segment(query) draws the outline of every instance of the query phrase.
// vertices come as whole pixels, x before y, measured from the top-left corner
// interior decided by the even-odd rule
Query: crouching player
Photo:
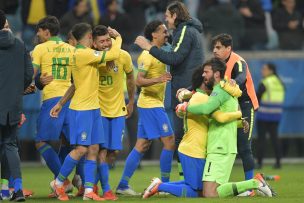
[[[209,124],[207,147],[206,167],[204,168],[203,181],[203,197],[224,197],[235,196],[248,190],[256,189],[257,192],[266,196],[271,197],[275,195],[275,193],[264,179],[262,174],[257,174],[254,179],[247,180],[247,181],[232,183],[228,183],[237,152],[237,122],[235,121],[224,123],[220,123],[212,118]],[[199,104],[189,104],[185,103],[178,106],[178,111],[182,111],[198,115],[207,115],[217,109],[224,112],[232,112],[238,110],[238,102],[236,98],[230,95],[220,87],[220,83],[224,78],[226,67],[225,63],[218,59],[212,58],[203,65],[204,69],[203,75],[205,84],[214,88],[207,102]]]
[[[189,113],[177,112],[177,116],[181,117],[182,116],[184,120],[184,129],[185,133],[178,149],[178,154],[184,174],[184,181],[161,183],[161,180],[157,178],[154,179],[151,184],[144,193],[143,198],[147,198],[159,191],[166,192],[179,197],[196,197],[200,196],[202,189],[202,178],[205,164],[207,136],[209,121],[209,116],[205,115],[197,115]],[[185,94],[185,98],[191,98],[188,104],[195,104],[206,103],[211,92],[211,91],[204,83],[204,78],[202,77],[203,67],[199,67],[193,74],[192,79],[192,89],[195,90],[193,95]],[[235,120],[241,117],[241,112],[239,111],[225,113],[217,111],[212,114],[212,117],[216,119],[219,123]],[[184,91],[183,93],[188,91]]]

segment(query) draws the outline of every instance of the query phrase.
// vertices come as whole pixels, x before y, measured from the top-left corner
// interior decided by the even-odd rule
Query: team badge
[[[138,69],[144,69],[144,64],[142,62],[140,65],[139,63]]]
[[[115,63],[115,65],[113,69],[114,72],[118,72],[118,67]]]
[[[164,131],[164,132],[168,132],[168,128],[169,129],[167,124],[165,122],[162,127]]]
[[[94,51],[94,55],[98,57],[100,54],[100,52],[98,51]]]
[[[219,94],[217,92],[213,92],[209,95],[212,96],[217,96]]]
[[[81,135],[81,139],[82,141],[86,141],[87,137],[87,133],[86,132],[82,132]]]

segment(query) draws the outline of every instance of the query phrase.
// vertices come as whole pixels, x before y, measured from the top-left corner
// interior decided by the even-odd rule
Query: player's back
[[[43,75],[45,74],[53,76],[53,81],[44,87],[43,92],[43,101],[51,98],[63,96],[68,88],[70,87],[71,83],[71,70],[74,65],[74,49],[75,48],[64,42],[58,37],[51,37],[48,41],[38,45],[35,47],[32,53],[33,61],[33,66],[40,69],[41,74]]]
[[[98,91],[99,79],[99,73],[97,69],[98,64],[102,62],[102,55],[101,57],[102,52],[96,51],[81,45],[77,45],[74,53],[75,57],[75,65],[72,70],[74,84],[76,89],[73,97],[71,101],[70,108],[74,110],[86,110],[99,109]]]
[[[129,53],[123,50],[120,50],[120,55],[118,59],[114,60],[114,68],[108,68],[105,63],[101,64],[98,68],[99,72],[99,99],[102,115],[106,117],[117,117],[126,115],[127,113],[124,97],[124,75],[133,72],[133,66],[131,57]]]
[[[142,87],[141,90],[138,101],[138,106],[144,108],[164,107],[164,96],[166,85],[165,81],[164,83],[160,83],[153,85],[145,87]],[[164,74],[166,71],[166,65],[161,62],[157,59],[150,55],[148,51],[143,51],[139,57],[138,60],[138,66],[139,72],[144,72],[145,74],[145,78],[149,79],[153,78],[157,78]]]
[[[178,151],[179,151],[188,156],[190,156],[196,158],[205,158],[206,156],[206,148],[208,131],[209,119],[207,115],[197,115],[189,113],[187,113],[184,119],[184,129],[185,133],[181,142],[179,146]],[[208,95],[201,90],[197,89],[195,94],[193,94],[191,100],[190,98],[189,104],[199,104],[206,103],[208,100]]]

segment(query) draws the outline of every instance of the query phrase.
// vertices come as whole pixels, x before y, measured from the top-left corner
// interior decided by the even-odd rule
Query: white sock
[[[85,188],[85,194],[87,194],[91,192],[93,192],[93,188]]]
[[[57,178],[56,177],[55,184],[55,185],[60,187],[64,185],[62,184],[65,182],[63,182]]]

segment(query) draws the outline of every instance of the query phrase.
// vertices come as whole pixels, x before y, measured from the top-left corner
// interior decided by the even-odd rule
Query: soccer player
[[[99,153],[99,164],[98,168],[101,184],[103,191],[103,197],[108,200],[116,200],[117,198],[113,193],[108,182],[109,178],[109,168],[108,164],[109,160],[108,157],[111,157],[111,162],[122,149],[122,139],[124,134],[125,124],[125,119],[131,116],[133,110],[135,90],[135,84],[133,72],[133,66],[131,57],[129,53],[123,50],[120,50],[120,55],[118,59],[110,62],[106,65],[103,64],[99,66],[99,102],[101,110],[103,126],[105,133],[105,142],[100,147],[101,149]],[[93,28],[93,45],[96,50],[105,51],[112,49],[112,40],[106,27],[102,25],[99,25]],[[124,87],[123,83],[125,74],[127,75],[126,84],[128,91],[128,95],[129,101],[127,105],[125,104],[124,91]]]
[[[47,165],[54,175],[54,177],[58,176],[61,164],[58,154],[56,152],[48,142],[54,140],[58,140],[62,131],[64,132],[65,136],[69,136],[68,118],[67,114],[68,108],[68,103],[64,106],[58,119],[51,118],[49,114],[50,109],[57,103],[71,85],[71,71],[74,61],[73,56],[74,48],[68,44],[63,42],[58,36],[60,25],[58,19],[53,16],[49,16],[40,20],[37,25],[37,37],[41,43],[34,48],[32,55],[33,64],[34,68],[39,69],[42,75],[52,76],[52,81],[43,87],[43,101],[37,123],[37,135],[35,139],[36,143],[36,147],[45,161]],[[71,187],[70,183],[68,187]]]
[[[197,67],[202,65],[204,60],[204,56],[203,43],[201,34],[203,30],[203,27],[200,21],[190,16],[187,7],[180,1],[173,1],[166,7],[165,20],[168,26],[168,28],[173,30],[172,39],[172,48],[168,52],[150,44],[145,38],[141,36],[137,37],[135,43],[143,49],[148,51],[151,55],[167,65],[170,65],[170,71],[173,77],[171,84],[171,108],[175,108],[178,103],[175,94],[178,89],[182,87],[187,87],[191,85],[191,77],[193,70]],[[178,118],[174,113],[172,118],[173,118],[176,147],[178,147],[183,135],[183,126],[182,119]],[[183,179],[182,171],[179,170],[180,175],[180,179]],[[178,167],[180,168],[180,164],[178,159]]]
[[[247,180],[242,182],[232,183],[228,183],[237,152],[237,122],[235,121],[224,123],[218,123],[215,119],[211,119],[209,125],[207,145],[207,154],[206,163],[203,176],[203,197],[222,197],[235,196],[249,190],[255,189],[266,196],[271,196],[275,195],[268,184],[266,182],[261,174],[257,174],[254,179]],[[191,104],[189,105],[185,103],[178,106],[179,110],[198,115],[204,115],[209,114],[217,109],[223,112],[233,112],[238,110],[238,103],[237,99],[229,94],[220,87],[220,81],[223,80],[226,67],[225,63],[215,57],[203,64],[204,70],[203,76],[205,84],[214,88],[207,102],[203,104]]]
[[[196,115],[189,113],[184,114],[177,111],[177,115],[180,117],[182,116],[184,120],[184,129],[185,133],[178,149],[179,158],[181,162],[185,181],[162,183],[160,179],[156,178],[152,181],[151,185],[144,192],[143,198],[147,198],[158,192],[167,192],[179,197],[197,197],[201,195],[202,185],[202,177],[205,165],[206,151],[207,137],[209,121],[209,116]],[[208,88],[207,88],[204,82],[204,78],[202,77],[203,67],[201,67],[194,71],[192,78],[192,89],[195,91],[188,104],[195,104],[206,103],[208,100],[208,96],[212,91]],[[237,119],[241,117],[241,113],[240,111],[224,113],[217,111],[211,115],[219,122],[228,122]]]
[[[226,62],[227,67],[225,72],[225,76],[229,79],[233,79],[234,83],[238,84],[243,93],[241,97],[237,98],[242,112],[243,117],[247,117],[250,125],[250,129],[249,132],[245,133],[240,129],[238,130],[237,135],[237,146],[238,152],[243,163],[243,167],[245,175],[245,180],[253,179],[254,173],[254,160],[251,148],[252,132],[254,120],[254,111],[258,109],[259,106],[249,68],[245,60],[239,55],[232,51],[233,45],[232,37],[227,34],[219,34],[212,39],[213,51],[214,57],[218,58]],[[247,195],[251,195],[249,190]]]
[[[167,115],[164,109],[164,94],[166,83],[167,81],[171,80],[171,74],[166,72],[166,65],[162,63],[147,52],[149,51],[143,51],[140,55],[138,59],[139,72],[137,77],[136,84],[142,88],[139,97],[137,105],[139,114],[137,141],[135,146],[127,158],[123,173],[116,191],[117,194],[137,195],[137,193],[129,187],[128,183],[134,172],[138,166],[143,155],[149,148],[153,139],[160,139],[164,145],[163,149],[160,156],[160,161],[161,177],[163,182],[168,182],[171,170],[171,164],[175,147],[174,141],[175,143],[173,132]],[[168,35],[166,26],[161,21],[153,21],[146,25],[144,31],[145,37],[150,40],[152,45],[159,47],[163,46],[167,40]]]
[[[57,195],[59,200],[64,201],[69,200],[68,196],[66,195],[63,183],[82,157],[86,154],[86,160],[84,165],[85,175],[85,190],[83,200],[96,200],[98,201],[105,200],[93,192],[93,185],[95,181],[95,174],[97,167],[97,163],[96,162],[99,149],[99,144],[103,143],[104,137],[98,94],[99,82],[99,74],[97,69],[98,65],[106,61],[113,60],[118,58],[122,40],[118,32],[112,29],[111,30],[111,36],[116,37],[116,39],[113,48],[109,51],[98,52],[90,48],[93,42],[91,25],[84,23],[80,23],[73,26],[72,33],[78,43],[74,55],[76,62],[72,71],[74,83],[63,98],[57,103],[50,113],[53,117],[57,117],[66,101],[73,95],[69,108],[70,108],[70,131],[70,144],[76,146],[69,154],[64,161],[59,174],[54,181],[51,182],[51,186]],[[74,94],[73,87],[76,89]]]

